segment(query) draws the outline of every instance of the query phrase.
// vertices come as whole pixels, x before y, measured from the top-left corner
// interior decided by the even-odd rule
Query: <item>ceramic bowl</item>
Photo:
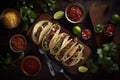
[[[66,7],[65,12],[65,16],[68,21],[72,23],[79,23],[84,19],[85,15],[85,9],[82,4],[78,3],[72,3]]]
[[[39,71],[40,73],[41,67],[41,62],[38,57],[31,55],[24,57],[21,63],[21,69],[24,74],[28,76],[34,76],[38,75]]]
[[[18,11],[12,8],[8,8],[6,9],[2,12],[0,16],[0,20],[6,28],[11,29],[15,28],[20,24],[21,20],[21,19],[20,15]]]
[[[27,45],[27,41],[25,37],[24,36],[20,34],[15,34],[17,35],[13,35],[10,39],[9,44],[12,51],[17,53],[21,52],[25,50]]]

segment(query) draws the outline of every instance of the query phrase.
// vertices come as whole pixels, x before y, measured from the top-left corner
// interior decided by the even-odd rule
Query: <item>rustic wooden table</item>
[[[26,54],[24,55],[33,55],[38,56],[42,63],[42,69],[39,74],[38,76],[33,77],[29,77],[23,74],[20,68],[20,64],[21,60],[18,60],[17,63],[14,64],[18,66],[16,67],[12,68],[9,65],[10,71],[6,71],[2,69],[0,69],[0,78],[4,80],[12,79],[13,80],[41,80],[39,79],[46,80],[66,80],[66,79],[62,74],[58,73],[57,74],[55,77],[52,77],[50,74],[46,64],[44,60],[43,62],[43,58],[39,53],[37,49],[37,46],[27,37],[26,32],[27,31],[22,31],[21,27],[19,27],[11,30],[4,28],[4,27],[1,22],[0,24],[0,37],[1,35],[0,42],[0,54],[7,54],[5,53],[9,52],[13,53],[14,56],[18,55],[16,54],[15,54],[11,51],[9,47],[9,40],[12,35],[17,34],[21,34],[25,35],[29,44],[27,45],[27,49],[25,51]],[[81,26],[82,26],[83,29],[86,28],[90,29],[93,33],[93,27],[91,22],[89,12],[88,14],[89,9],[93,2],[102,3],[107,3],[111,5],[108,11],[109,11],[110,14],[115,12],[119,12],[120,14],[120,1],[118,0],[83,0],[85,1],[81,3],[83,4],[85,8],[87,13],[85,19],[81,22],[83,23],[77,24]],[[101,71],[100,73],[92,74],[91,73],[81,74],[73,75],[67,72],[67,73],[72,79],[73,80],[107,80],[107,79],[112,80],[120,80],[119,76],[120,72],[120,71],[110,74],[108,74],[104,72]],[[94,34],[93,34],[91,39],[86,41],[87,40],[83,40],[80,35],[78,36],[77,37],[88,46],[89,46],[92,52],[92,55],[96,54],[96,51],[97,47],[95,39]],[[1,4],[0,13],[6,8],[15,8],[16,4],[16,0],[10,1],[4,0],[4,1],[0,3]],[[117,43],[119,52],[118,51],[119,57],[119,61],[120,61],[120,28],[120,24],[116,25],[116,33],[114,39],[112,39],[113,41]],[[67,2],[64,0],[58,0],[55,11],[51,12],[53,13],[49,13],[52,14],[56,11],[59,10],[65,10],[65,7],[72,2]],[[65,20],[65,17],[57,21],[64,26],[64,28],[71,32],[73,32],[72,31],[71,27],[75,25],[73,24],[72,24]],[[77,2],[81,2],[80,0],[76,0]],[[119,67],[120,66],[120,62],[117,63],[119,63]],[[39,10],[36,11],[39,13]]]

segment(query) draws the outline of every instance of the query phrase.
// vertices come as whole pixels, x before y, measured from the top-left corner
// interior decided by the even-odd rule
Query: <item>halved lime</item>
[[[73,33],[77,35],[81,33],[81,28],[78,26],[74,26],[72,30]]]
[[[78,66],[78,71],[81,72],[87,72],[88,70],[89,69],[85,66],[80,66],[79,68]]]
[[[63,17],[64,15],[64,11],[58,11],[54,13],[53,18],[55,19],[59,19]]]

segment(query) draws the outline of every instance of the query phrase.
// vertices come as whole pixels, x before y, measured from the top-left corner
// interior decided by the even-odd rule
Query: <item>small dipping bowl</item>
[[[104,29],[104,34],[107,36],[113,36],[115,33],[115,26],[112,24],[107,24]]]
[[[10,39],[9,44],[12,51],[17,53],[21,52],[25,50],[27,45],[27,41],[25,37],[24,36],[20,34],[15,34],[17,35],[13,35]]]
[[[6,9],[2,12],[0,16],[0,20],[6,28],[11,29],[15,28],[20,24],[21,20],[20,13],[16,10],[12,8],[8,8]]]
[[[21,63],[21,68],[24,74],[28,76],[35,76],[40,72],[41,68],[41,62],[38,57],[30,55],[25,57],[24,57]]]
[[[65,11],[65,16],[68,21],[72,23],[79,23],[84,19],[85,15],[85,10],[82,4],[78,3],[70,3],[72,4],[68,5]]]

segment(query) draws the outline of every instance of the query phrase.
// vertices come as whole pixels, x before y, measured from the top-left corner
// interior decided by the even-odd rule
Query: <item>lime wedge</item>
[[[88,70],[89,69],[85,66],[80,66],[79,68],[78,66],[78,71],[81,72],[87,72]]]
[[[63,17],[64,15],[64,11],[58,11],[54,13],[53,18],[55,19],[59,19]]]

